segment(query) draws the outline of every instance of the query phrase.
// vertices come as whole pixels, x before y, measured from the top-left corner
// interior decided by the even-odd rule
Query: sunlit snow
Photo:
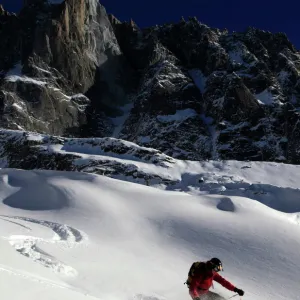
[[[300,204],[299,175],[300,167],[275,163],[235,162],[191,162],[177,161],[169,170],[170,176],[181,179],[177,185],[166,190],[85,173],[4,169],[0,170],[0,252],[0,287],[2,295],[5,299],[84,299],[190,299],[184,282],[191,263],[196,260],[205,260],[215,256],[222,258],[225,271],[221,274],[246,292],[245,299],[297,299],[300,274],[297,264],[300,260],[299,218]],[[214,291],[226,298],[235,295],[216,283]],[[159,173],[162,168],[151,165]]]

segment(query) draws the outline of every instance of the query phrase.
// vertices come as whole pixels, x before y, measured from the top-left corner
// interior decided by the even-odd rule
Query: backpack
[[[206,264],[203,262],[194,262],[191,266],[188,273],[188,277],[185,283],[189,288],[191,283],[193,277],[197,275],[205,272],[206,268]]]

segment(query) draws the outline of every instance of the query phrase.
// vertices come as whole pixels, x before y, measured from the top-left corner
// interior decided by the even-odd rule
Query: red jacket
[[[208,292],[209,288],[213,285],[213,280],[217,282],[229,290],[234,291],[235,287],[234,285],[233,285],[216,272],[212,270],[206,269],[205,270],[205,271],[200,274],[195,275],[192,280],[189,287],[189,292],[192,298],[197,297]]]

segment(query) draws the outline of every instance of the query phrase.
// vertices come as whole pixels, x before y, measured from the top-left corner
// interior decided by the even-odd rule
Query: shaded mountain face
[[[59,1],[27,0],[21,13],[17,16],[2,12],[1,19],[1,39],[8,42],[1,45],[1,53],[5,63],[1,67],[2,76],[1,89],[1,126],[10,128],[31,130],[59,135],[82,134],[88,131],[92,131],[96,134],[105,134],[110,125],[105,116],[105,111],[117,105],[122,105],[126,100],[126,82],[130,69],[119,48],[118,44],[104,8],[95,0],[77,0]],[[100,125],[93,128],[93,124]]]
[[[133,142],[141,146],[154,148],[172,157],[191,160],[218,159],[261,160],[300,163],[300,54],[283,33],[274,34],[250,27],[244,32],[230,34],[226,31],[208,27],[194,18],[187,20],[182,19],[177,23],[141,29],[133,21],[123,22],[106,13],[105,8],[96,0],[26,0],[19,15],[10,14],[0,8],[0,39],[5,42],[0,45],[0,67],[1,73],[0,90],[0,126],[4,128],[26,130],[69,137],[115,137]]]

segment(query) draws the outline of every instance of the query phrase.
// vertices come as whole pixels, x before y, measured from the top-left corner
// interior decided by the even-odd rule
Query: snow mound
[[[60,190],[57,189],[48,182],[47,178],[41,177],[37,174],[33,173],[28,174],[25,172],[20,171],[17,175],[13,173],[0,178],[0,189],[9,196],[4,199],[3,203],[11,207],[20,209],[29,210],[54,210],[61,209],[68,206],[68,200],[59,196]],[[29,185],[35,185],[35,191],[33,194]],[[48,201],[45,201],[45,195],[47,195]],[[27,177],[25,182],[24,177]]]
[[[223,211],[234,212],[235,210],[235,206],[231,199],[227,197],[223,198],[221,198],[219,204],[218,202],[217,208]]]

